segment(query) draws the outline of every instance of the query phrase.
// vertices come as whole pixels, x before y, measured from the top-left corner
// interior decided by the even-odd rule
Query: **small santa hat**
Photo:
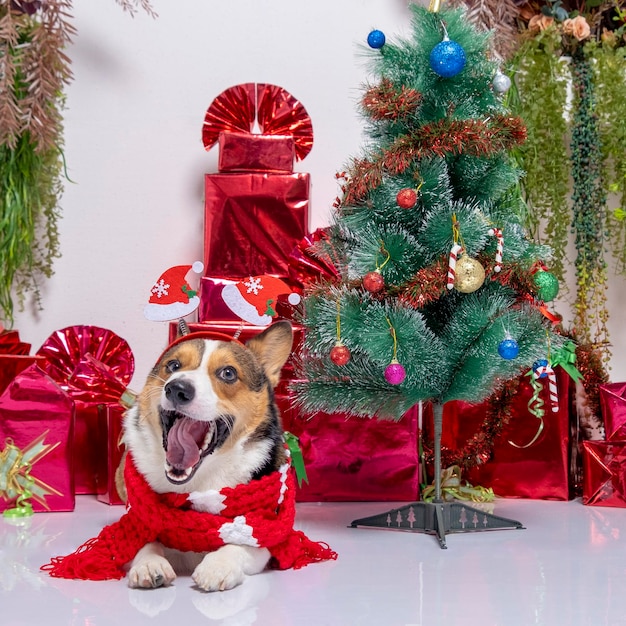
[[[222,298],[229,308],[243,320],[255,325],[265,326],[269,325],[276,314],[275,306],[279,296],[288,294],[287,301],[294,306],[300,302],[300,295],[292,290],[283,280],[270,275],[262,275],[260,276],[253,276],[235,283],[224,286],[222,293]]]
[[[202,262],[197,261],[190,265],[174,266],[164,272],[152,287],[149,302],[144,309],[144,316],[151,321],[167,321],[187,316],[198,308],[200,301],[196,291],[192,290],[186,280],[186,276],[190,270],[198,274],[202,273],[204,267]]]

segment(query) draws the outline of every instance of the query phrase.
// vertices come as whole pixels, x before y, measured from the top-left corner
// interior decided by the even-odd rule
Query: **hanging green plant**
[[[58,222],[61,215],[59,203],[63,190],[64,169],[62,112],[64,107],[64,89],[71,80],[70,60],[64,52],[76,31],[71,23],[72,0],[0,0],[0,268],[0,321],[10,326],[14,323],[15,296],[20,307],[24,306],[26,294],[32,295],[35,305],[41,309],[39,286],[41,279],[52,276],[54,259],[59,256]],[[115,0],[122,8],[133,16],[139,7],[152,16],[156,16],[148,0]]]
[[[527,225],[538,238],[552,247],[556,257],[550,267],[562,279],[566,267],[569,232],[573,234],[576,251],[574,262],[576,282],[574,331],[580,341],[601,347],[605,364],[609,359],[606,296],[607,262],[605,257],[609,249],[616,259],[618,271],[626,275],[626,161],[626,127],[626,50],[625,46],[626,16],[623,0],[530,0],[519,8],[520,44],[509,65],[516,89],[511,89],[509,107],[524,119],[528,129],[528,142],[517,154],[521,168],[526,172],[523,191],[528,205]],[[615,205],[609,210],[608,201]]]
[[[524,120],[527,128],[527,141],[514,153],[526,175],[522,178],[522,189],[528,208],[525,224],[536,241],[546,240],[555,252],[555,256],[551,263],[551,270],[563,283],[566,252],[571,216],[569,205],[569,167],[566,141],[567,123],[563,114],[567,101],[567,88],[570,71],[568,63],[558,53],[561,37],[555,29],[548,29],[525,41],[511,61],[510,68],[514,77],[513,88],[509,91],[507,105]]]

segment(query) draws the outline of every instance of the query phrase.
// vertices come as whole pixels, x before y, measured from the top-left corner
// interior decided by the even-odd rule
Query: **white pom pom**
[[[300,295],[297,293],[293,292],[289,294],[288,298],[288,302],[293,305],[296,305],[300,303],[301,299]]]
[[[488,235],[490,236],[494,236],[495,234],[495,232],[493,228],[491,228],[490,230],[489,228]]]
[[[200,261],[195,261],[192,265],[192,269],[194,273],[200,274],[203,272],[204,266],[202,262]]]

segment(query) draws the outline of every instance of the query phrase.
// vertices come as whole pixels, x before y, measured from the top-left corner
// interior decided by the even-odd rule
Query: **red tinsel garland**
[[[369,88],[365,93],[362,99],[362,105],[363,109],[368,116],[375,120],[396,120],[406,116],[415,110],[422,100],[423,96],[415,90],[404,85],[401,86],[399,91],[396,89],[391,80],[384,78],[380,85]]]
[[[380,185],[385,172],[394,175],[401,174],[419,159],[430,156],[440,157],[462,153],[477,156],[484,156],[501,151],[507,151],[526,140],[526,130],[521,118],[497,115],[485,120],[454,120],[444,119],[434,123],[425,125],[416,132],[399,137],[391,146],[373,159],[355,159],[349,173],[342,204],[353,205],[364,199],[370,191]]]

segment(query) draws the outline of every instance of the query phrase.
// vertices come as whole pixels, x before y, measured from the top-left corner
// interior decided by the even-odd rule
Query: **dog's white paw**
[[[235,587],[244,582],[245,574],[242,564],[222,549],[211,553],[207,554],[203,560],[196,568],[192,575],[193,582],[201,589],[205,591],[224,591]]]
[[[162,556],[154,554],[141,559],[136,559],[128,574],[128,583],[131,588],[155,588],[163,586],[169,586],[176,579],[176,574],[168,561]]]

